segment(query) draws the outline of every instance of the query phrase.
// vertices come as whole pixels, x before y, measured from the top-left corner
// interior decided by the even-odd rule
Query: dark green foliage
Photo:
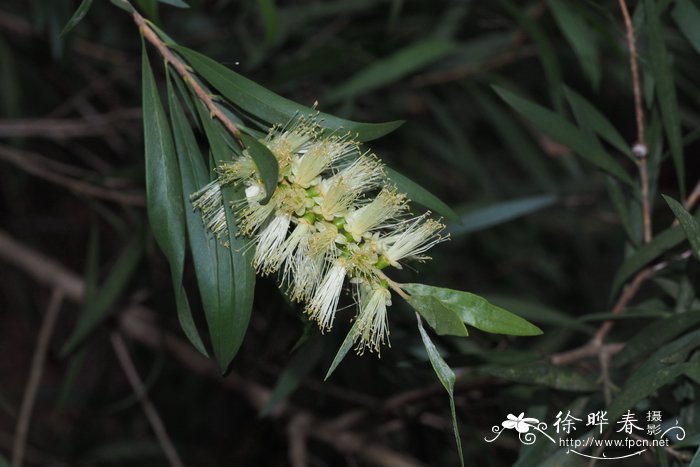
[[[598,410],[608,410],[608,437],[623,413],[661,409],[666,428],[678,422],[687,438],[672,441],[673,451],[654,449],[614,465],[699,465],[700,272],[697,203],[687,204],[699,177],[700,76],[699,4],[692,0],[627,2],[635,24],[647,140],[652,241],[644,243],[639,164],[631,149],[637,135],[624,22],[617,2],[517,1],[480,2],[365,0],[132,1],[211,95],[216,106],[241,129],[241,142],[254,157],[270,195],[276,186],[277,168],[261,141],[271,124],[285,124],[296,115],[318,114],[327,132],[349,130],[389,164],[388,178],[411,197],[414,213],[429,209],[446,223],[452,239],[430,249],[431,261],[412,263],[391,277],[406,286],[408,302],[394,293],[389,313],[391,347],[355,356],[351,299],[341,302],[334,330],[321,335],[297,304],[286,302],[275,277],[257,279],[250,264],[251,241],[237,236],[232,205],[244,195],[234,187],[224,191],[229,237],[216,239],[205,229],[188,196],[217,177],[213,169],[243,149],[151,44],[142,53],[138,30],[124,1],[16,0],[0,4],[0,309],[1,345],[0,423],[8,441],[14,430],[39,329],[53,286],[68,290],[52,340],[29,432],[27,465],[165,465],[163,453],[113,354],[109,332],[123,333],[150,397],[186,465],[290,465],[290,452],[303,445],[310,465],[379,465],[375,453],[438,466],[466,465],[505,466],[585,465],[589,462],[542,438],[526,447],[510,429],[492,444],[483,440],[512,413],[552,423],[560,410],[582,418]],[[561,365],[557,358],[591,341],[623,296],[624,303],[599,351]],[[5,235],[53,261],[32,269],[25,250],[5,245]],[[582,422],[572,439],[597,434]]]

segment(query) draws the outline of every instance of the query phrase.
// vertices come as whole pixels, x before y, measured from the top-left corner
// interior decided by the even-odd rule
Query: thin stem
[[[241,148],[246,148],[240,137],[240,131],[233,121],[230,119],[214,101],[211,95],[203,87],[196,78],[189,70],[187,65],[173,53],[152,28],[149,24],[146,19],[134,10],[132,16],[135,22],[138,26],[144,38],[156,48],[164,59],[166,63],[171,65],[207,108],[211,116],[217,118],[236,140]]]
[[[116,330],[110,334],[113,349],[122,368],[133,390],[135,395],[141,404],[144,412],[168,461],[172,467],[185,467],[180,458],[155,407],[148,397],[146,391],[145,387],[131,358],[122,336]]]
[[[619,0],[620,9],[621,9],[625,25],[626,33],[626,39],[630,54],[629,58],[629,62],[632,78],[637,129],[637,144],[643,145],[644,149],[644,156],[646,156],[646,143],[644,121],[644,113],[642,101],[641,90],[637,60],[637,53],[635,41],[635,33],[634,28],[627,5],[626,0]]]
[[[20,467],[23,462],[27,436],[29,431],[31,416],[42,375],[50,341],[63,299],[63,292],[59,287],[55,287],[41,325],[27,385],[19,414],[13,448],[12,467]]]
[[[639,75],[634,26],[630,17],[627,5],[626,0],[619,0],[620,9],[621,9],[626,31],[626,38],[629,51],[629,63],[632,79],[636,123],[637,129],[637,140],[633,147],[633,153],[638,159],[638,167],[641,187],[640,191],[643,227],[643,239],[645,243],[650,242],[652,237],[651,209],[649,197],[649,181],[647,157],[648,149],[646,144],[644,120],[644,110],[642,100],[640,80]]]

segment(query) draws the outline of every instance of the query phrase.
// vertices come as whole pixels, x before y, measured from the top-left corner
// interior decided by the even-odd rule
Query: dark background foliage
[[[168,265],[149,234],[145,211],[139,32],[128,14],[105,1],[96,1],[88,15],[69,35],[59,36],[78,3],[65,0],[0,2],[0,351],[0,450],[9,460],[15,427],[40,326],[53,286],[117,278],[108,317],[67,356],[60,352],[85,308],[68,291],[50,344],[27,445],[26,465],[167,465],[115,354],[109,335],[123,335],[152,400],[186,465],[290,465],[305,451],[310,465],[458,465],[447,398],[424,354],[411,310],[397,299],[391,310],[391,346],[380,355],[349,356],[327,383],[322,379],[348,328],[350,316],[330,333],[320,337],[277,290],[274,279],[259,279],[251,323],[243,345],[225,379],[184,340],[177,321]],[[397,279],[473,291],[543,327],[543,336],[513,338],[471,330],[468,338],[434,338],[459,377],[454,395],[467,465],[543,465],[552,452],[525,448],[509,433],[490,445],[483,438],[510,413],[528,412],[551,422],[559,410],[604,408],[604,375],[595,357],[561,367],[548,364],[548,356],[586,343],[618,296],[610,284],[621,264],[641,243],[638,191],[614,181],[512,110],[491,88],[495,83],[574,121],[563,85],[589,99],[630,143],[636,132],[625,32],[617,2],[487,2],[439,0],[193,1],[187,10],[144,1],[145,11],[178,43],[204,53],[279,94],[326,112],[360,121],[407,120],[399,130],[369,145],[391,166],[414,179],[451,205],[463,217],[463,225],[451,224],[452,240],[432,250],[433,261],[401,273]],[[671,265],[636,293],[628,318],[619,321],[607,340],[623,344],[661,320],[697,310],[697,260],[673,256],[688,249],[686,242],[666,253]],[[670,14],[677,2],[660,1],[663,36],[672,63],[686,152],[685,184],[690,192],[699,177],[696,134],[699,118],[698,54]],[[655,233],[667,228],[674,218],[659,193],[682,199],[676,172],[666,150],[649,52],[653,45],[640,7],[634,1],[652,165],[652,216]],[[632,402],[677,418],[694,441],[670,454],[650,452],[626,465],[684,465],[691,459],[700,428],[696,398],[698,371],[690,371]],[[614,399],[637,368],[655,348],[647,348],[610,370]],[[258,413],[287,367],[285,386],[295,391],[263,418]],[[144,240],[143,254],[134,268],[121,267],[118,259],[132,239]],[[604,147],[636,181],[638,176],[634,162],[608,144]],[[609,186],[618,187],[629,213],[625,220],[610,201]],[[691,332],[697,320],[656,342],[656,347]],[[561,3],[574,17],[572,25],[553,13]],[[196,289],[193,269],[186,267],[185,283]],[[681,360],[696,364],[691,347]],[[161,80],[160,59],[150,56]],[[192,298],[195,315],[201,317],[198,301]],[[574,465],[582,460],[569,456],[563,461]],[[93,255],[87,245],[100,238]],[[294,349],[301,337],[307,347]]]

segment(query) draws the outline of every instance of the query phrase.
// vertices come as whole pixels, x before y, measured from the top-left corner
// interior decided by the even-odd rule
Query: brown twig
[[[186,64],[176,56],[160,38],[145,19],[139,13],[134,10],[132,17],[146,40],[155,46],[167,64],[171,65],[207,108],[211,116],[217,118],[236,140],[241,148],[246,148],[240,137],[240,131],[235,124],[222,110],[214,101],[211,95],[203,87],[196,78],[189,70]]]
[[[148,397],[145,387],[131,358],[129,352],[123,339],[118,332],[114,331],[110,333],[111,343],[118,360],[133,390],[135,395],[141,404],[143,410],[170,465],[174,467],[185,467],[180,458],[155,407]]]
[[[56,320],[60,310],[64,291],[57,287],[53,289],[50,301],[42,321],[27,384],[19,413],[13,449],[12,467],[20,467],[23,463],[24,455],[31,417],[42,375],[45,361]]]
[[[0,145],[0,160],[5,160],[31,174],[55,184],[66,187],[72,192],[116,202],[124,205],[139,206],[143,207],[147,204],[143,194],[123,192],[123,190],[112,190],[62,174],[52,169],[60,165],[54,161],[41,155]]]
[[[226,388],[238,392],[255,408],[259,410],[266,405],[272,394],[271,390],[255,382],[242,378],[234,373],[222,378],[215,363],[195,351],[190,344],[182,339],[161,330],[155,322],[155,313],[139,305],[132,305],[119,314],[119,328],[122,333],[131,339],[153,349],[166,348],[175,359],[193,373],[209,378]],[[294,407],[289,404],[281,403],[270,415],[278,417],[284,416],[291,417],[300,413],[308,413],[311,418],[309,436],[328,444],[345,454],[362,458],[366,463],[380,467],[414,467],[424,465],[406,454],[399,453],[376,442],[368,441],[348,429],[344,425],[321,419],[310,413]],[[85,286],[81,278],[56,262],[15,240],[0,230],[0,259],[4,258],[42,284],[57,288],[64,292],[66,298],[79,303],[82,299]]]
[[[645,243],[650,242],[652,237],[651,214],[651,210],[649,196],[649,181],[647,157],[648,151],[646,143],[644,120],[644,110],[642,100],[641,89],[638,66],[638,57],[636,48],[635,33],[634,27],[629,12],[627,5],[626,0],[619,0],[619,3],[625,26],[627,43],[629,51],[629,64],[631,73],[634,99],[634,103],[637,132],[637,139],[633,147],[633,153],[638,159],[638,165],[641,187],[640,192],[642,212],[643,230],[643,238]]]
[[[19,137],[27,137],[57,139],[77,138],[108,134],[113,128],[115,123],[139,119],[141,115],[141,109],[135,108],[133,109],[122,109],[95,115],[88,118],[61,118],[21,119],[0,119],[0,137],[4,138]]]

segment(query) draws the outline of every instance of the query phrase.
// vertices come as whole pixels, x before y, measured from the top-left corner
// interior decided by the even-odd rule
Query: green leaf
[[[594,380],[579,373],[569,368],[556,366],[548,363],[529,363],[521,365],[504,367],[502,366],[485,366],[480,369],[485,373],[500,378],[521,383],[530,384],[549,387],[564,391],[594,391],[598,387]]]
[[[356,319],[353,325],[343,341],[324,379],[324,381],[328,379],[337,367],[343,360],[354,343],[354,339],[356,331],[357,330],[359,321]]]
[[[685,194],[685,174],[681,128],[677,97],[671,68],[665,45],[665,35],[661,23],[661,12],[655,0],[644,0],[644,7],[646,22],[648,26],[649,40],[649,55],[655,81],[656,94],[657,102],[660,108],[663,122],[677,176],[681,194]]]
[[[230,236],[226,241],[228,249],[217,242],[216,289],[218,296],[218,306],[205,307],[206,318],[216,359],[222,373],[226,372],[230,363],[235,356],[243,341],[248,325],[252,309],[255,280],[255,273],[250,262],[255,249],[249,247],[249,239],[236,237],[236,224],[230,203],[242,198],[242,193],[231,187],[222,188],[223,204]],[[198,115],[211,149],[213,159],[217,161],[230,161],[235,153],[224,139],[225,130],[219,125],[218,121],[214,121],[201,103],[197,102]]]
[[[633,374],[627,380],[623,388],[608,409],[610,419],[617,419],[622,413],[630,408],[642,399],[663,386],[670,383],[685,372],[697,367],[697,362],[684,362],[692,351],[700,345],[700,329],[684,335],[654,352],[643,364],[636,368]]]
[[[432,210],[448,219],[458,223],[460,222],[459,216],[445,203],[426,189],[419,185],[415,182],[391,168],[385,167],[386,174],[390,181],[394,183],[399,191],[407,194],[410,200],[427,208]]]
[[[241,139],[246,146],[248,153],[255,163],[259,174],[263,181],[266,191],[266,195],[260,204],[266,204],[273,195],[278,183],[279,171],[277,160],[268,147],[261,143],[255,138],[245,134],[240,134]]]
[[[10,467],[10,464],[6,457],[4,455],[0,454],[0,467]]]
[[[634,182],[619,163],[608,154],[593,136],[578,129],[562,116],[547,109],[524,99],[509,91],[497,86],[492,86],[500,97],[541,131],[570,149],[602,170],[633,186]]]
[[[178,317],[184,333],[197,350],[206,355],[206,350],[196,328],[182,282],[185,256],[185,224],[181,180],[176,152],[170,127],[160,100],[144,44],[142,44],[143,98],[143,108],[147,205],[147,214],[155,240],[167,258],[170,265],[172,280],[175,293]]]
[[[182,8],[190,8],[190,4],[189,6],[185,1],[181,0],[157,0],[161,3],[167,4],[175,7]]]
[[[435,331],[439,335],[468,336],[468,332],[459,315],[452,309],[446,307],[439,300],[432,296],[421,296],[417,295],[409,297],[408,302],[428,323]]]
[[[672,382],[687,371],[696,366],[694,363],[681,363],[656,369],[652,372],[638,373],[633,377],[628,379],[625,385],[611,404],[608,409],[609,419],[613,420],[617,419],[624,413],[638,402],[656,391],[660,388]]]
[[[303,116],[316,116],[323,127],[331,131],[336,130],[344,130],[356,135],[359,141],[369,141],[385,135],[397,129],[403,122],[399,121],[380,123],[362,123],[343,119],[308,108],[278,95],[207,57],[192,50],[179,46],[174,46],[175,50],[182,54],[196,72],[200,75],[225,97],[245,111],[271,124],[283,124],[295,118]]]
[[[648,243],[643,245],[626,259],[618,270],[613,280],[611,295],[615,295],[621,286],[634,274],[647,264],[683,241],[684,237],[684,233],[679,225],[667,229],[658,234]]]
[[[500,0],[500,2],[505,8],[514,18],[522,29],[531,39],[536,49],[550,92],[551,98],[555,108],[560,111],[562,107],[562,97],[561,93],[562,73],[556,54],[552,45],[553,43],[547,36],[539,21],[535,20],[519,3],[511,0]]]
[[[461,439],[459,433],[457,422],[456,411],[454,399],[454,386],[456,377],[452,369],[447,364],[442,357],[426,332],[423,326],[419,315],[416,313],[417,322],[419,331],[425,348],[432,366],[438,378],[443,386],[446,390],[449,396],[453,427],[455,438],[462,467],[464,467],[464,462]]]
[[[700,9],[690,0],[676,0],[675,6],[670,14],[676,23],[679,29],[696,51],[700,54],[700,30],[697,25],[700,24]]]
[[[269,399],[261,410],[259,415],[262,417],[267,415],[284,399],[297,389],[302,382],[311,372],[318,362],[322,353],[322,345],[323,341],[317,337],[300,349],[292,358],[288,365],[280,375],[273,389]]]
[[[677,201],[665,195],[662,195],[664,199],[674,213],[675,217],[677,218],[691,246],[692,251],[696,258],[700,260],[700,223]]]
[[[414,298],[430,296],[439,301],[442,305],[456,313],[467,324],[486,332],[512,335],[529,336],[543,334],[540,329],[527,321],[510,312],[491,304],[482,297],[470,293],[420,284],[402,284],[402,288],[409,292]]]
[[[90,300],[85,302],[83,310],[73,331],[61,349],[61,356],[65,356],[74,351],[85,339],[108,315],[116,301],[120,298],[135,270],[142,253],[142,240],[138,238],[127,245],[115,264],[104,284],[96,291],[91,293]],[[96,241],[89,248],[95,248]],[[93,269],[94,265],[88,268]]]
[[[411,73],[421,69],[434,62],[454,52],[457,48],[457,44],[451,41],[438,39],[423,40],[407,46],[386,58],[382,58],[372,62],[372,65],[356,74],[343,83],[337,86],[327,97],[329,104],[352,98],[396,81]]]
[[[652,352],[668,341],[672,339],[682,332],[691,329],[700,322],[700,310],[696,310],[673,315],[669,317],[654,321],[639,331],[627,342],[622,350],[615,356],[614,365],[620,367],[632,362],[635,359]]]
[[[576,119],[580,126],[589,128],[606,141],[616,148],[622,153],[632,157],[631,151],[629,146],[609,120],[591,103],[582,96],[565,85],[564,90],[566,98],[574,113]]]
[[[131,13],[135,12],[134,8],[128,3],[126,1],[122,0],[110,0],[110,2],[119,8],[130,13]]]
[[[275,4],[275,0],[257,0],[261,15],[265,31],[266,42],[268,46],[275,43],[279,35],[279,17],[278,10]]]
[[[61,32],[59,36],[63,36],[72,30],[84,17],[88,12],[91,6],[92,6],[93,0],[83,0],[70,19]]]
[[[584,72],[590,81],[593,88],[598,89],[601,77],[600,58],[595,34],[578,9],[581,8],[576,2],[571,2],[564,0],[548,0],[550,9],[559,28],[567,41],[571,46]]]
[[[528,215],[553,205],[558,201],[557,195],[546,194],[516,199],[497,203],[476,209],[461,215],[461,225],[451,226],[449,230],[450,234],[456,236],[474,232],[496,226],[517,218]]]

